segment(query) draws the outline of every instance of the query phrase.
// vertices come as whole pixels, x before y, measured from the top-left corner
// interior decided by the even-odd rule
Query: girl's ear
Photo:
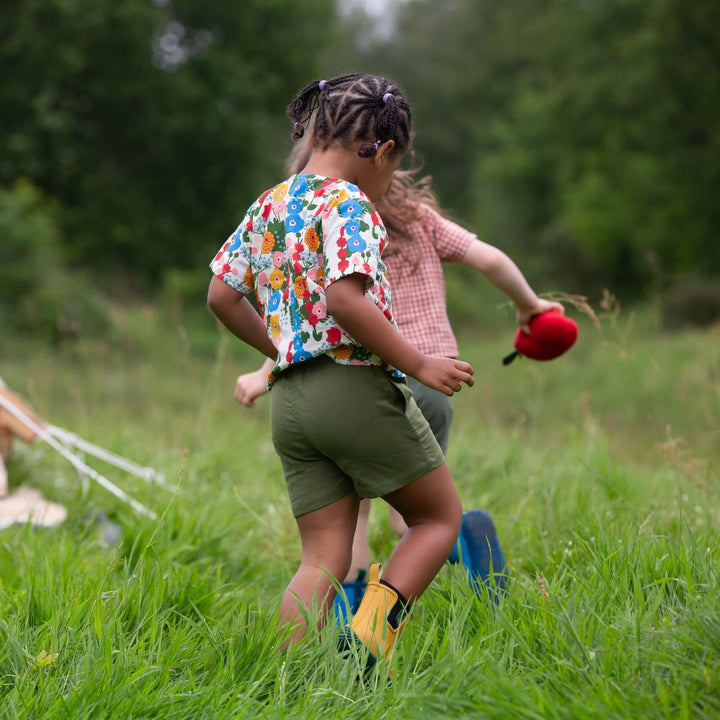
[[[373,158],[374,164],[376,168],[380,166],[384,159],[389,160],[395,147],[395,143],[394,140],[388,140],[380,145],[377,149],[376,155]]]

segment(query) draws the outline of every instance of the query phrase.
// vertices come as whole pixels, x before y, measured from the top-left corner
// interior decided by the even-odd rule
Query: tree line
[[[284,106],[307,80],[356,68],[386,74],[405,87],[415,111],[416,149],[448,213],[519,259],[533,277],[572,291],[608,287],[631,296],[683,276],[716,279],[720,274],[720,203],[716,202],[720,178],[720,5],[710,0],[530,0],[412,0],[400,3],[391,33],[377,33],[377,18],[339,13],[333,0],[299,3],[289,0],[27,0],[0,5],[0,129],[3,140],[0,150],[0,303],[9,303],[18,286],[6,280],[20,262],[42,265],[44,257],[55,257],[98,287],[154,293],[179,272],[195,274],[234,226],[248,203],[279,175],[290,141]],[[28,249],[29,228],[49,225],[53,230]]]

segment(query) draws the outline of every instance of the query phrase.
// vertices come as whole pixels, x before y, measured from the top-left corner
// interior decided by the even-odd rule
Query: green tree
[[[287,0],[223,0],[208,4],[197,0],[29,0],[0,6],[0,65],[4,71],[0,90],[0,130],[4,139],[0,160],[0,184],[7,185],[24,176],[60,203],[67,255],[74,264],[92,267],[103,283],[123,269],[154,283],[166,267],[191,267],[203,262],[231,231],[247,205],[280,168],[284,149],[289,146],[289,130],[282,111],[297,89],[316,73],[318,28],[333,27],[333,0],[302,4]]]
[[[408,91],[415,112],[418,149],[449,213],[473,226],[485,238],[509,250],[535,278],[551,280],[570,290],[590,290],[607,284],[626,295],[640,292],[658,270],[667,280],[681,273],[720,275],[720,246],[716,236],[720,221],[720,205],[716,200],[720,169],[720,81],[720,6],[711,0],[660,0],[650,3],[639,0],[416,0],[402,4],[395,35],[359,46],[360,64],[392,76]]]

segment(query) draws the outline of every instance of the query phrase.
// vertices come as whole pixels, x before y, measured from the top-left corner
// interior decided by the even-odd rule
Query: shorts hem
[[[401,476],[395,475],[392,483],[386,483],[386,487],[379,491],[372,490],[371,488],[362,488],[363,492],[362,497],[373,498],[383,497],[387,495],[403,488],[444,464],[446,458],[441,457],[437,458],[427,458],[426,461],[411,468],[406,470]]]

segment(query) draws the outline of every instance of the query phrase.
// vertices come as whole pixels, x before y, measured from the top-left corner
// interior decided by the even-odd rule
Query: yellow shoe
[[[391,588],[379,582],[382,565],[375,564],[370,567],[369,574],[369,580],[360,606],[351,623],[351,628],[355,634],[376,658],[384,658],[385,662],[389,662],[392,657],[396,641],[406,622],[406,617],[401,621],[397,628],[393,628],[387,620],[388,615],[398,600],[398,594]]]

